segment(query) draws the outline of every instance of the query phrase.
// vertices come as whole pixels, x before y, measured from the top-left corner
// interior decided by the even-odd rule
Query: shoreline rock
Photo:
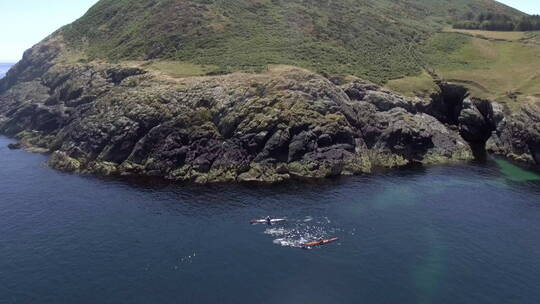
[[[7,145],[8,149],[13,150],[18,150],[22,148],[22,147],[21,143],[11,143]]]
[[[169,79],[142,69],[102,63],[64,63],[58,60],[62,48],[53,41],[32,48],[0,83],[0,133],[16,137],[25,146],[32,146],[52,152],[48,165],[59,170],[107,175],[138,175],[159,176],[170,180],[200,183],[227,182],[278,182],[291,179],[318,178],[369,173],[380,168],[392,168],[413,164],[439,164],[471,160],[475,157],[474,144],[484,146],[487,140],[490,151],[510,150],[505,144],[494,145],[496,136],[501,143],[516,136],[506,127],[512,120],[505,120],[499,107],[488,102],[469,98],[453,85],[449,94],[443,86],[441,95],[431,100],[408,99],[357,78],[335,83],[325,77],[300,68],[282,67],[260,74],[235,73],[230,75]]]
[[[540,168],[540,105],[531,103],[524,106],[523,110],[505,118],[500,122],[493,134],[487,143],[487,150],[492,153],[529,165],[535,166],[536,169]]]

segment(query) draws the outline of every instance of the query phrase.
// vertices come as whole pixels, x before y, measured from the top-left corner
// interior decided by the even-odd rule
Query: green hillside
[[[268,64],[284,64],[300,66],[320,72],[358,75],[380,83],[406,76],[418,75],[421,71],[420,62],[424,60],[421,46],[437,31],[447,26],[450,21],[469,12],[494,12],[517,16],[522,13],[491,0],[267,0],[101,0],[80,19],[59,31],[73,50],[82,50],[88,60],[99,58],[115,61],[156,59],[169,61],[177,61],[191,65],[213,66],[211,73],[225,73],[239,70],[258,71],[265,69]]]
[[[509,111],[518,110],[525,102],[540,102],[540,41],[538,32],[500,32],[469,30],[449,30],[434,35],[428,39],[422,49],[427,66],[445,79],[462,85],[468,88],[474,96],[504,103]],[[392,90],[407,95],[428,95],[436,89],[427,73],[387,82],[387,87]]]

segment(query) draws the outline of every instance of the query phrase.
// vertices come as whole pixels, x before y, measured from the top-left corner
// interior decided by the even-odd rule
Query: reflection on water
[[[418,303],[437,303],[436,296],[443,283],[443,277],[445,273],[445,252],[444,243],[439,238],[441,237],[432,229],[428,227],[421,230],[427,246],[424,253],[418,256],[419,261],[414,270],[414,278],[418,292]]]
[[[504,176],[507,179],[518,182],[533,181],[540,181],[540,175],[534,172],[527,170],[521,168],[515,165],[508,161],[498,158],[494,160],[499,167],[501,172]]]

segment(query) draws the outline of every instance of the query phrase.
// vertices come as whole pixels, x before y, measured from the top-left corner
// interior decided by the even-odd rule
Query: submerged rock
[[[7,147],[12,150],[17,150],[22,148],[22,145],[19,143],[9,143]]]

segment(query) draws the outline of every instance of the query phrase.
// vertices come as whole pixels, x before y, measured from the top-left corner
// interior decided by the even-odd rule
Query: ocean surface
[[[46,155],[7,150],[6,146],[11,140],[0,136],[0,303],[370,303],[386,303],[535,304],[540,302],[540,176],[502,161],[395,171],[381,174],[309,183],[292,183],[274,186],[219,185],[209,186],[184,186],[155,181],[127,180],[60,173],[45,167]],[[248,224],[250,219],[267,215],[287,218],[288,222],[274,226]],[[340,238],[339,242],[308,250],[299,248],[302,242],[335,236]]]
[[[15,64],[12,63],[0,63],[0,78],[3,78],[9,69],[9,68]]]

